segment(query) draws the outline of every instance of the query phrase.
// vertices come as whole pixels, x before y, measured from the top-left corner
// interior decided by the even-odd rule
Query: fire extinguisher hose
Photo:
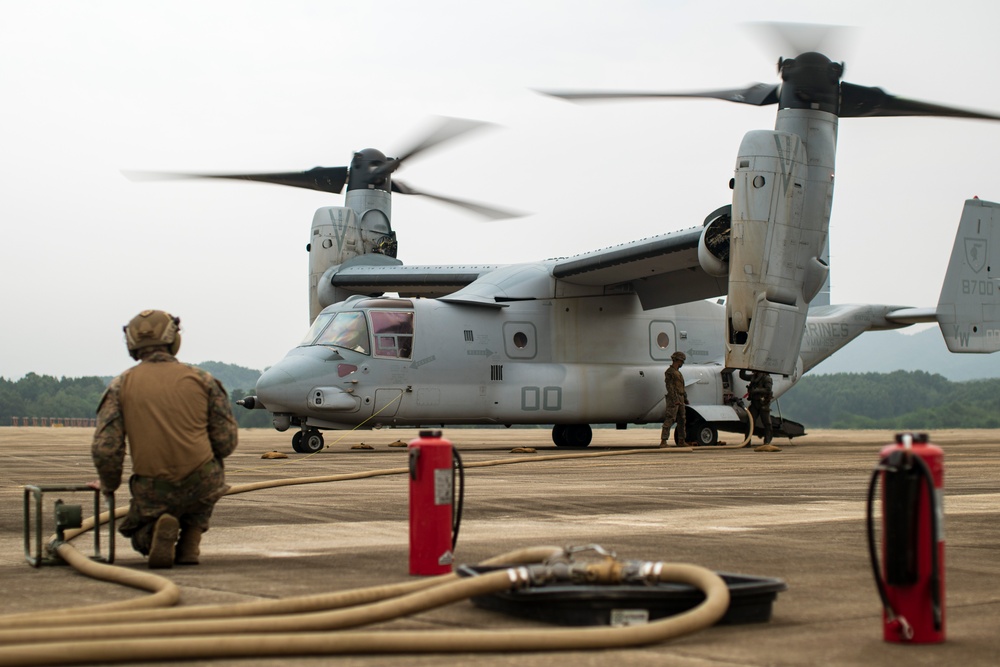
[[[457,484],[453,486],[453,492],[452,507],[453,507],[451,548],[453,552],[455,551],[459,534],[464,506],[465,476],[465,471],[462,459],[457,449],[452,448],[453,464],[453,475],[457,475]]]

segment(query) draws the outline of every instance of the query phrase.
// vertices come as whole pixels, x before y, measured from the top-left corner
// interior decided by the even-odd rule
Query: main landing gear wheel
[[[688,428],[688,439],[696,442],[700,446],[714,446],[718,444],[718,430],[705,422],[701,422]]]
[[[324,438],[321,432],[316,429],[310,429],[306,431],[299,431],[294,434],[292,440],[292,445],[295,452],[308,454],[317,452],[323,449],[324,445]]]
[[[557,424],[553,426],[552,435],[553,442],[557,447],[576,448],[582,448],[586,447],[591,443],[592,437],[592,430],[589,424]]]

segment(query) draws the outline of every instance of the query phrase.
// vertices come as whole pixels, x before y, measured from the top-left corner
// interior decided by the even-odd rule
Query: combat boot
[[[185,529],[181,532],[177,547],[175,561],[177,565],[197,565],[199,562],[201,537],[203,532],[200,528],[190,527]]]
[[[164,514],[159,517],[154,526],[148,560],[148,565],[151,569],[172,568],[174,561],[175,547],[178,538],[179,526],[178,520],[170,514]]]

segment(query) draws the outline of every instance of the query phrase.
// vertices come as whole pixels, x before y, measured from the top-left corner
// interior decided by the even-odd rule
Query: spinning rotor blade
[[[137,181],[154,180],[212,179],[247,180],[309,189],[336,194],[341,193],[347,179],[348,167],[316,167],[306,171],[296,172],[229,174],[172,173],[127,171],[123,172],[129,179]]]
[[[401,166],[402,162],[438,145],[474,130],[489,126],[489,123],[466,119],[445,117],[420,141],[398,157],[390,159],[382,166],[372,172],[371,179],[376,180],[388,174],[393,172]]]
[[[647,92],[606,92],[538,91],[544,94],[555,97],[572,101],[589,101],[619,99],[691,98],[709,98],[760,106],[778,103],[779,86],[775,84],[756,83],[740,89],[731,89],[712,91],[677,93]]]
[[[124,176],[136,181],[196,179],[222,179],[254,181],[309,189],[340,194],[350,179],[350,189],[363,189],[372,187],[385,188],[388,176],[397,170],[404,161],[467,133],[491,125],[480,121],[447,117],[441,119],[417,142],[397,158],[387,158],[379,151],[370,148],[356,152],[351,167],[317,167],[300,172],[211,174],[207,173],[175,173],[132,171],[123,171]],[[463,208],[490,219],[518,217],[524,214],[463,200],[423,192],[391,180],[391,191],[403,194],[421,195]]]
[[[459,207],[477,214],[488,219],[495,220],[522,217],[523,213],[493,207],[482,204],[434,194],[417,190],[397,180],[393,180],[391,186],[393,192],[400,194],[425,196],[431,199]]]
[[[779,103],[780,84],[753,83],[743,88],[674,93],[660,92],[610,92],[584,91],[578,92],[540,91],[549,95],[573,101],[585,101],[619,99],[690,98],[708,98],[758,106],[762,106]],[[783,53],[801,53],[839,47],[851,30],[841,26],[772,22],[755,22],[746,24],[758,33],[769,46],[778,43],[782,48]]]
[[[744,25],[754,32],[772,57],[788,54],[799,54],[809,52],[819,52],[823,53],[838,52],[842,54],[850,49],[855,29],[846,26],[783,22],[749,22]],[[772,47],[776,44],[780,47],[780,52],[775,54]]]
[[[643,92],[539,91],[558,98],[575,101],[622,99],[681,98],[711,98],[758,106],[778,104],[780,109],[817,109],[845,118],[855,117],[932,116],[992,120],[1000,120],[1000,115],[898,97],[888,94],[881,88],[856,85],[842,81],[845,66],[828,58],[821,50],[833,49],[842,51],[852,30],[846,27],[790,23],[750,23],[750,27],[765,36],[769,44],[777,43],[797,56],[779,59],[778,66],[782,82],[774,85],[755,83],[744,88],[682,93]]]
[[[991,114],[902,98],[891,95],[880,88],[861,86],[843,82],[841,88],[840,117],[862,117],[927,116],[950,117],[991,120],[1000,120],[1000,115]]]
[[[491,126],[491,123],[467,119],[444,117],[435,129],[431,132],[421,141],[405,152],[397,160],[402,161],[408,159],[426,150],[474,130]]]

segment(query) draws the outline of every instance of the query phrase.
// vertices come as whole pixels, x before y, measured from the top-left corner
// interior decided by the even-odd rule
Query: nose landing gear
[[[324,448],[324,438],[321,432],[317,429],[313,428],[299,430],[293,435],[292,444],[294,451],[300,453],[309,454],[317,452]]]

